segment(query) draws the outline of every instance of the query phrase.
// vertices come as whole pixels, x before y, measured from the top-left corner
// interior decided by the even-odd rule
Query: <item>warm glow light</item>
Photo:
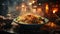
[[[56,11],[53,11],[54,14]]]
[[[38,6],[33,6],[35,8]]]
[[[25,14],[27,10],[27,7],[25,3],[22,3],[21,6],[20,11],[20,15]]]
[[[23,5],[22,3],[22,7],[25,7],[24,3]]]
[[[35,3],[35,1],[31,2],[34,3]]]
[[[58,8],[53,8],[53,13],[56,13],[58,10]]]
[[[47,4],[46,6],[46,10],[48,10],[49,9]]]
[[[53,23],[51,23],[51,27],[54,27],[56,25]]]
[[[43,12],[41,7],[39,8],[37,8],[36,13],[37,14],[43,17],[44,17],[44,12]]]
[[[29,3],[29,5],[32,5],[32,3]]]
[[[42,11],[42,8],[37,8],[37,11],[40,11],[38,12]]]
[[[46,12],[47,14],[49,9],[48,5],[47,3],[45,9],[46,7]]]
[[[54,22],[50,22],[47,24],[46,25],[53,28],[54,27],[56,27],[56,23],[55,25]]]
[[[33,9],[33,13],[36,13],[36,9]]]

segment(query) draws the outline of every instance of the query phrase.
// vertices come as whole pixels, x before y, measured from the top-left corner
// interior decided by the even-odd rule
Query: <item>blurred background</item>
[[[24,34],[28,32],[28,34],[31,34],[34,33],[37,34],[37,33],[44,34],[44,33],[48,33],[48,34],[59,34],[60,31],[60,3],[59,2],[60,2],[60,0],[2,0],[0,1],[0,31],[2,33],[2,32],[11,33],[11,34]],[[22,32],[22,31],[24,28],[21,28],[22,26],[21,25],[17,25],[17,24],[16,25],[15,24],[14,25],[11,25],[11,24],[15,18],[17,18],[19,16],[23,15],[23,14],[26,14],[26,13],[33,13],[41,16],[47,18],[49,21],[47,24],[44,24],[41,28],[40,27],[36,29],[34,29],[36,27],[32,28],[32,31],[28,30]],[[19,29],[20,31],[18,31]],[[27,28],[28,26],[26,27]],[[12,30],[10,31],[10,30]],[[19,33],[19,32],[21,32]],[[21,26],[21,27],[20,27]],[[38,27],[38,26],[37,26]],[[21,30],[20,30],[21,29]],[[34,30],[33,29],[34,29]],[[35,33],[36,32],[36,33]],[[43,32],[44,32],[44,33]]]

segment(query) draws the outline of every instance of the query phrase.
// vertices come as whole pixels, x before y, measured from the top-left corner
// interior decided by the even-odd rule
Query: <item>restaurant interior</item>
[[[59,4],[60,0],[1,0],[0,3],[0,33],[3,34],[60,34],[60,2]]]

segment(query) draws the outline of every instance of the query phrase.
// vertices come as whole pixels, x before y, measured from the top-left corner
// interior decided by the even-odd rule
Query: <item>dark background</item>
[[[0,15],[1,15],[5,16],[8,12],[7,13],[8,6],[6,4],[5,7],[6,8],[5,10],[3,5],[1,5],[5,2],[10,1],[11,0],[0,0]],[[43,3],[48,2],[46,3],[51,3],[51,2],[55,4],[58,3],[59,5],[60,7],[60,3],[59,4],[60,0],[38,0],[37,3],[40,4],[38,3]],[[57,11],[59,12],[57,13],[60,17],[59,13],[60,14],[60,11]],[[59,10],[60,10],[60,8],[59,6]]]

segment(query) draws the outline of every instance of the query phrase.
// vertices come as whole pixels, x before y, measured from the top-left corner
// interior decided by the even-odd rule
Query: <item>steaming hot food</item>
[[[48,21],[48,20],[38,15],[32,14],[26,14],[21,16],[20,16],[15,19],[14,18],[14,22],[22,24],[43,24]]]

